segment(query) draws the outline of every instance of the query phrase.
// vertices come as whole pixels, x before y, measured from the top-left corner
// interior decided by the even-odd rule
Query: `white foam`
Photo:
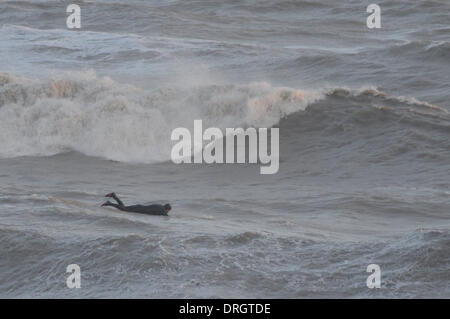
[[[284,116],[296,111],[303,110],[311,103],[325,97],[322,93],[275,87],[268,83],[252,83],[245,85],[199,85],[198,81],[194,87],[170,87],[149,91],[134,86],[118,83],[107,77],[99,77],[92,71],[77,73],[64,73],[45,80],[26,79],[6,73],[0,74],[0,116],[2,123],[0,130],[0,157],[30,156],[46,156],[73,150],[92,156],[97,156],[119,161],[152,163],[158,161],[169,160],[172,143],[170,139],[171,131],[177,127],[192,127],[194,119],[203,119],[205,125],[222,128],[231,127],[269,127],[275,124]]]

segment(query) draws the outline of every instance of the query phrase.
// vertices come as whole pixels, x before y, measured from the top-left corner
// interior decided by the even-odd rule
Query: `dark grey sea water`
[[[204,1],[77,1],[81,8],[81,30],[67,30],[66,23],[68,1],[0,1],[0,297],[227,298],[370,298],[427,297],[450,298],[450,1],[380,1],[382,29],[367,29],[367,1],[222,0]],[[170,159],[172,129],[192,126],[194,119],[203,119],[205,127],[277,127],[280,131],[280,170],[275,175],[261,175],[257,164],[173,164]],[[170,217],[136,215],[99,207],[106,193],[116,191],[126,203],[172,203]],[[70,289],[66,285],[66,266],[77,263],[81,269],[81,289]],[[381,289],[369,289],[366,284],[368,264],[378,264],[381,269]]]

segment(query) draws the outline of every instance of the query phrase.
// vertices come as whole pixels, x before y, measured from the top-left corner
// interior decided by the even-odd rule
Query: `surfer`
[[[105,195],[105,197],[109,197],[114,199],[118,203],[116,204],[109,201],[109,200],[100,206],[111,206],[116,208],[122,211],[138,213],[150,215],[156,215],[167,216],[171,209],[171,205],[169,204],[162,205],[158,204],[148,205],[139,205],[125,206],[123,203],[114,192]]]

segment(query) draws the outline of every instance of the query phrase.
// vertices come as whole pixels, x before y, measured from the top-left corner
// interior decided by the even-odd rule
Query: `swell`
[[[409,57],[414,59],[421,60],[426,59],[427,61],[448,62],[450,61],[450,41],[437,41],[424,40],[420,41],[407,41],[401,44],[392,46],[387,51],[393,56],[398,56]]]

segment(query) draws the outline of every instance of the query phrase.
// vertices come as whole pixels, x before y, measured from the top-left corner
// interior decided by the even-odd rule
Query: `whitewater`
[[[57,1],[0,1],[0,297],[18,298],[450,298],[450,30],[448,1],[378,1],[382,11],[382,29],[370,30],[366,25],[368,2],[271,0],[265,1],[80,1],[82,29],[66,29],[66,2]],[[259,164],[176,164],[171,161],[171,132],[179,126],[191,129],[198,118],[209,128],[279,128],[279,172],[273,175],[260,175]],[[107,193],[115,191],[126,204],[172,203],[173,211],[166,217],[131,214],[100,207]],[[68,289],[66,267],[77,263],[81,268],[82,289]],[[380,265],[381,289],[369,289],[366,284],[369,264]]]

